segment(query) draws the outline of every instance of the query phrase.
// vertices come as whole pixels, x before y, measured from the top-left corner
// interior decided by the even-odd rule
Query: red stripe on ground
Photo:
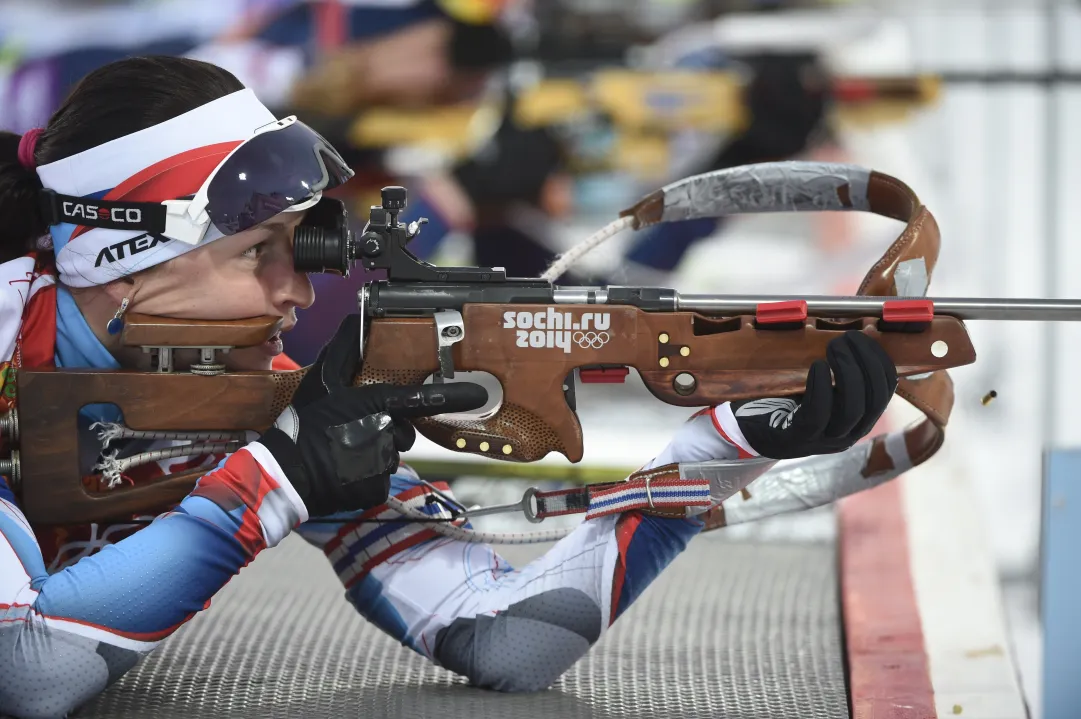
[[[933,719],[937,717],[921,622],[911,574],[907,532],[902,507],[901,478],[845,499],[839,508],[841,587],[850,675],[851,700],[854,719]]]

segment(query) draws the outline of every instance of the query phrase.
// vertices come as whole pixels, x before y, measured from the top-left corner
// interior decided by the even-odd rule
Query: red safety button
[[[806,321],[808,314],[808,308],[806,300],[797,300],[795,301],[786,301],[758,304],[756,308],[756,323],[763,324],[800,323]]]
[[[602,367],[598,368],[579,368],[579,378],[582,383],[623,383],[629,372],[628,367]]]
[[[894,300],[884,302],[882,312],[882,319],[887,323],[923,322],[928,323],[934,320],[934,311],[933,300]]]

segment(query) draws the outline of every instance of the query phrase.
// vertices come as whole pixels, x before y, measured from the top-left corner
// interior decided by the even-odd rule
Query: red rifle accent
[[[932,300],[892,300],[884,302],[882,313],[883,321],[891,323],[918,322],[932,322],[934,318],[934,306]]]
[[[808,318],[808,308],[806,300],[797,300],[795,301],[786,301],[758,304],[756,308],[756,323],[763,324],[802,323]]]
[[[583,384],[594,383],[624,383],[626,377],[629,373],[628,367],[601,367],[599,368],[579,368],[579,379]]]

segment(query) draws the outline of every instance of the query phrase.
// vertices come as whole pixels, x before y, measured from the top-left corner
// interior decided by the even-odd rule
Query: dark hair
[[[151,56],[127,58],[98,68],[83,78],[72,90],[59,109],[53,114],[36,145],[34,156],[37,165],[48,164],[166,121],[245,87],[230,72],[211,64],[178,57]],[[23,167],[18,158],[20,135],[0,131],[0,262],[18,257],[33,249],[37,239],[49,231],[38,206],[37,193],[42,186],[35,171]]]

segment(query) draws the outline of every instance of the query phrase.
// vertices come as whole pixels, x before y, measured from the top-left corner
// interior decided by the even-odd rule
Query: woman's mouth
[[[273,357],[280,355],[283,351],[283,345],[280,332],[264,342],[261,348],[268,356]]]

